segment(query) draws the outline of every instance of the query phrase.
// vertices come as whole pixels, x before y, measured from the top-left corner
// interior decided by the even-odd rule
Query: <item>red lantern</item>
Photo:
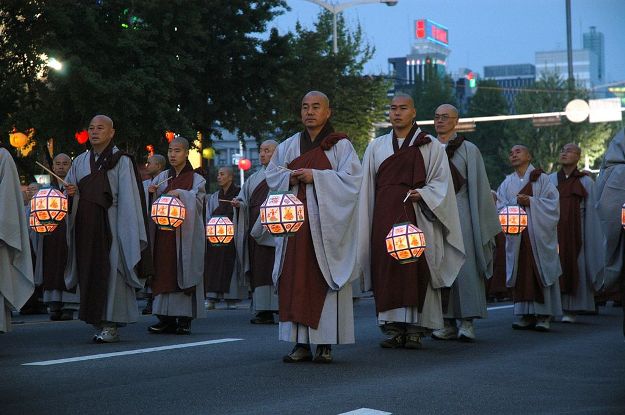
[[[34,215],[42,225],[56,224],[66,217],[68,209],[68,204],[67,197],[57,189],[49,188],[38,190],[37,192],[30,201],[31,211],[31,215]]]
[[[87,130],[83,130],[79,132],[77,132],[75,133],[75,137],[78,143],[82,145],[83,145],[89,140],[89,136]]]
[[[250,160],[245,158],[241,158],[238,162],[238,166],[241,170],[246,171],[250,169],[252,164]]]
[[[426,246],[425,235],[419,228],[408,222],[404,222],[393,225],[386,237],[387,252],[401,264],[405,264],[415,262],[424,253]]]
[[[165,137],[169,144],[175,137],[175,133],[172,131],[166,131],[165,133]]]
[[[167,194],[163,194],[153,202],[151,209],[151,217],[161,230],[174,230],[183,223],[186,215],[186,209],[183,203],[177,198]]]
[[[209,220],[206,226],[206,236],[211,245],[217,246],[230,244],[229,243],[233,240],[235,232],[234,231],[234,223],[226,216],[212,216]]]
[[[292,193],[282,192],[272,192],[260,207],[260,216],[261,224],[274,236],[286,237],[294,235],[302,225],[305,219],[303,203]]]
[[[515,205],[511,206],[506,206],[499,211],[499,219],[503,232],[507,234],[514,235],[520,234],[526,229],[528,221],[527,213],[522,207]]]
[[[29,227],[36,232],[42,234],[48,234],[54,232],[58,226],[58,223],[54,222],[46,225],[42,224],[37,218],[36,216],[31,213],[29,217]]]
[[[625,229],[625,204],[623,204],[621,214],[621,223],[623,228]]]
[[[25,146],[28,142],[28,136],[27,136],[23,133],[19,132],[15,132],[10,134],[9,139],[10,137],[10,144],[14,147],[19,149]]]
[[[152,157],[154,154],[154,146],[150,144],[146,146],[146,149],[148,153],[148,157]]]

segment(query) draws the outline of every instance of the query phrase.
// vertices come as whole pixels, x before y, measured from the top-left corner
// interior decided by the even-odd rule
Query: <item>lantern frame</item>
[[[401,264],[406,264],[416,262],[425,251],[427,246],[425,236],[423,231],[413,224],[409,222],[403,222],[394,224],[385,238],[386,247],[389,254]]]
[[[526,211],[519,205],[508,205],[499,210],[498,216],[503,232],[508,235],[519,235],[528,227],[528,216]]]
[[[50,234],[56,230],[58,226],[58,222],[54,222],[47,224],[42,224],[37,218],[37,216],[31,213],[29,216],[29,228],[39,234],[44,234],[42,235]]]
[[[279,192],[270,192],[266,200],[261,204],[260,211],[260,221],[264,228],[274,236],[279,237],[289,237],[294,235],[301,227],[305,220],[305,213],[304,204],[291,192]]]
[[[186,208],[181,200],[174,196],[164,193],[152,203],[151,210],[151,218],[156,223],[160,230],[175,231],[184,221],[186,217]]]
[[[40,189],[30,200],[31,215],[34,215],[42,225],[46,225],[55,224],[61,221],[66,217],[68,210],[68,201],[66,196],[56,188],[48,188]]]
[[[228,245],[233,241],[235,234],[234,225],[230,218],[226,216],[221,216],[217,215],[210,218],[205,227],[206,237],[209,242],[212,246],[221,246]]]

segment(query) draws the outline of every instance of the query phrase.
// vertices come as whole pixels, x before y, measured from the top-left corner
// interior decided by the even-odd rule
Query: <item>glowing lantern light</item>
[[[148,157],[152,157],[154,154],[154,146],[150,144],[146,146],[146,149],[148,153]]]
[[[386,237],[386,242],[387,252],[401,264],[405,264],[415,262],[424,253],[426,246],[425,235],[421,230],[414,225],[408,222],[404,222],[393,225]]]
[[[169,144],[175,137],[175,133],[172,131],[166,131],[165,133],[165,137]]]
[[[59,225],[55,222],[45,225],[40,222],[35,215],[31,214],[29,217],[29,227],[36,232],[42,234],[48,234],[54,232]]]
[[[206,236],[211,245],[217,246],[230,244],[234,237],[234,223],[226,216],[212,216],[209,220],[206,226]]]
[[[14,132],[16,133],[11,133],[9,136],[11,145],[16,148],[20,148],[24,147],[27,143],[28,142],[28,138],[24,133],[18,132]]]
[[[30,201],[31,215],[35,216],[42,225],[56,224],[66,217],[68,209],[68,201],[66,196],[57,189],[49,188],[38,190],[37,192]]]
[[[87,130],[83,130],[79,132],[76,132],[75,134],[75,138],[79,144],[83,145],[88,141],[89,137]]]
[[[514,235],[520,234],[526,229],[528,221],[527,213],[522,207],[515,205],[511,206],[506,206],[499,211],[499,219],[503,232],[507,234]]]
[[[621,212],[621,223],[623,228],[625,229],[625,204],[623,204]]]
[[[286,237],[294,235],[302,225],[305,219],[303,203],[292,193],[282,192],[271,192],[260,208],[260,220],[262,225],[274,236]]]
[[[155,200],[151,207],[151,217],[161,230],[174,230],[180,226],[184,222],[186,214],[186,209],[182,201],[175,197],[167,194],[164,194]]]
[[[238,162],[238,165],[241,170],[246,171],[250,169],[251,167],[251,162],[250,160],[245,158],[241,158]]]
[[[202,150],[202,154],[203,158],[208,159],[210,159],[209,160],[213,158],[215,154],[215,150],[214,149],[209,147]]]

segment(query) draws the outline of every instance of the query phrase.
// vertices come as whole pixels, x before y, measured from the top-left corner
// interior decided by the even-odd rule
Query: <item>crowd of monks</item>
[[[119,328],[138,320],[137,294],[140,290],[148,300],[144,313],[157,317],[147,331],[154,334],[191,334],[191,322],[223,302],[227,308],[236,308],[237,303],[252,297],[253,324],[274,324],[277,314],[279,339],[296,344],[283,362],[332,362],[332,345],[354,343],[353,298],[364,292],[373,292],[378,325],[385,336],[380,347],[420,349],[425,335],[441,340],[475,341],[474,320],[487,317],[487,292],[511,296],[514,306],[513,328],[548,331],[555,318],[573,324],[578,314],[596,312],[596,295],[606,296],[624,285],[625,234],[621,225],[621,206],[625,200],[625,136],[622,130],[608,146],[597,182],[577,168],[582,149],[572,142],[561,149],[558,172],[547,174],[532,164],[531,149],[521,144],[511,147],[508,158],[513,171],[493,192],[478,147],[457,133],[458,110],[450,104],[439,105],[434,115],[435,136],[422,131],[415,122],[416,112],[411,96],[395,94],[388,108],[392,131],[371,141],[361,161],[346,134],[333,131],[329,99],[316,90],[303,97],[301,108],[303,129],[280,143],[268,139],[259,146],[261,168],[237,188],[230,168],[218,169],[218,191],[207,196],[205,178],[190,166],[188,141],[180,136],[170,141],[167,157],[152,155],[145,164],[148,180],[142,180],[135,159],[114,145],[114,122],[104,114],[93,117],[88,128],[91,149],[72,159],[63,153],[54,158],[51,168],[57,177],[51,184],[69,197],[69,216],[50,235],[28,231],[28,201],[37,188],[29,188],[23,196],[14,162],[5,148],[0,150],[0,333],[10,329],[11,311],[41,297],[54,321],[78,318],[95,327],[94,342],[107,343],[119,341]],[[270,191],[291,191],[304,204],[305,222],[292,237],[274,237],[259,223],[260,208]],[[386,236],[395,223],[410,222],[425,234],[426,251],[413,262],[402,263],[388,254]],[[150,205],[163,194],[177,198],[187,210],[183,223],[174,230],[160,229],[150,218]],[[207,243],[204,225],[214,216],[228,216],[237,230],[233,243],[217,246]],[[527,228],[519,234],[503,234],[497,211],[508,206],[520,206],[527,212]]]

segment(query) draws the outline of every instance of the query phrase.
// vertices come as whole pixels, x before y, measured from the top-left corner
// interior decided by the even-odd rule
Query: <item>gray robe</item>
[[[580,203],[581,212],[582,242],[582,248],[578,257],[579,276],[580,280],[575,295],[562,294],[562,309],[566,311],[595,311],[594,288],[603,266],[599,252],[603,240],[603,236],[596,210],[593,205],[595,198],[595,184],[589,176],[585,176],[580,179],[588,195],[587,198]],[[558,183],[557,172],[549,175],[550,180],[553,185],[557,187]]]
[[[514,306],[514,314],[519,315],[545,315],[554,316],[562,314],[559,280],[562,271],[557,249],[557,226],[559,219],[559,195],[557,189],[550,181],[546,174],[541,174],[537,181],[532,184],[533,195],[530,199],[530,207],[523,207],[528,216],[528,231],[534,258],[538,267],[544,298],[544,303],[532,302],[516,302]],[[507,176],[498,189],[497,196],[498,200],[497,205],[498,210],[508,205],[517,205],[517,196],[519,192],[530,180],[530,174],[535,168],[530,164],[522,179],[515,172]],[[506,235],[506,265],[507,287],[515,287],[516,281],[521,235]]]
[[[501,232],[501,226],[498,219],[495,205],[493,204],[491,190],[481,153],[474,144],[465,140],[455,152],[451,160],[461,175],[466,179],[466,183],[456,195],[458,211],[462,213],[460,220],[466,259],[458,274],[458,277],[451,288],[448,309],[444,317],[457,319],[474,317],[485,318],[487,315],[485,285],[485,279],[491,279],[493,271],[493,255],[495,244],[495,236]]]
[[[447,157],[443,148],[435,138],[431,137],[432,142],[419,147],[424,160],[426,173],[426,185],[418,190],[426,204],[436,216],[437,220],[433,222],[428,221],[417,204],[413,202],[413,207],[419,227],[424,232],[426,243],[425,256],[432,278],[427,288],[423,310],[420,314],[417,307],[404,307],[383,312],[378,315],[378,323],[381,325],[392,322],[400,322],[432,330],[443,328],[440,288],[452,286],[465,259],[464,248],[455,194]],[[394,154],[392,142],[392,132],[377,138],[368,145],[363,160],[364,175],[360,191],[358,225],[358,261],[359,271],[362,276],[364,289],[371,290],[371,238],[374,202],[375,202],[375,181],[378,169],[386,159]],[[421,131],[419,128],[410,139],[412,144]]]
[[[19,180],[19,176],[14,162],[9,152],[5,148],[0,148],[0,210],[3,214],[0,214],[0,333],[9,331],[11,327],[11,307],[18,310],[28,301],[34,290],[32,261],[27,220],[24,214],[24,203]]]
[[[139,316],[135,290],[144,287],[144,280],[140,279],[135,269],[141,258],[141,252],[148,247],[146,230],[144,222],[140,195],[136,183],[136,179],[131,160],[127,157],[121,157],[117,165],[107,172],[113,199],[112,205],[107,212],[111,234],[111,247],[109,255],[110,269],[107,291],[107,299],[101,321],[125,324],[136,322]],[[73,199],[72,209],[68,219],[68,263],[65,274],[67,288],[75,287],[78,283],[76,252],[74,232],[75,218],[80,200],[80,195],[78,190]],[[91,173],[89,158],[91,154],[87,151],[78,156],[74,161],[65,180],[68,183],[77,185],[80,180]],[[113,152],[119,151],[115,146]]]
[[[200,175],[194,172],[192,190],[175,189],[179,192],[179,198],[184,205],[186,210],[184,223],[176,229],[177,281],[179,288],[184,289],[195,287],[195,294],[189,295],[182,292],[164,293],[154,296],[152,310],[152,314],[157,315],[199,318],[205,317],[203,273],[206,238],[203,217],[203,210],[205,195],[205,179]],[[150,184],[155,185],[166,179],[169,174],[169,170],[165,170],[155,177]],[[165,182],[159,186],[153,196],[154,200],[163,194],[169,183]],[[150,232],[153,242],[157,224],[150,220]]]
[[[343,344],[354,343],[353,299],[351,283],[357,276],[355,235],[357,223],[357,203],[362,175],[362,167],[352,144],[346,139],[341,139],[325,153],[333,169],[323,170],[313,169],[313,185],[306,185],[308,217],[316,258],[323,276],[329,288],[317,329],[291,322],[279,322],[279,338],[284,341],[323,344]],[[288,191],[290,173],[277,167],[285,166],[300,156],[300,133],[296,133],[283,142],[276,148],[266,171],[266,179],[271,191]],[[288,238],[275,238],[276,244],[275,261],[273,275],[274,283],[278,286],[288,242]],[[290,190],[296,195],[298,191],[298,184]]]
[[[260,245],[271,247],[275,247],[275,242],[274,237],[260,224],[260,217],[253,223],[249,223],[249,204],[253,193],[257,186],[265,180],[266,167],[262,165],[261,169],[253,174],[245,181],[237,198],[240,202],[240,208],[235,209],[234,219],[235,229],[235,246],[237,254],[235,266],[235,272],[239,280],[244,280],[249,287],[250,283],[247,276],[250,269],[249,253],[247,243],[247,237],[249,233],[256,241]],[[255,288],[252,294],[253,298],[252,303],[254,311],[278,311],[278,299],[276,288],[272,285],[260,286]]]
[[[597,290],[603,287],[609,289],[615,286],[623,277],[623,269],[625,265],[625,233],[621,225],[621,208],[625,200],[625,130],[620,130],[612,140],[604,156],[600,172],[595,187],[596,200],[595,205],[600,221],[601,229],[605,237],[602,248],[604,255],[604,270],[596,285]]]

